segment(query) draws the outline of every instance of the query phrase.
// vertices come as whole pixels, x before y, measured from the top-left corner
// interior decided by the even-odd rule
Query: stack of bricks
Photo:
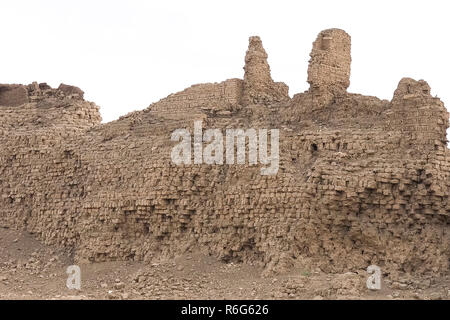
[[[328,60],[313,59],[313,63],[326,64],[310,67],[310,84],[327,90],[310,90],[295,97],[268,104],[269,100],[245,102],[245,82],[255,83],[268,76],[261,78],[250,71],[255,65],[245,67],[249,72],[245,80],[233,79],[217,84],[196,85],[151,105],[148,109],[130,114],[108,124],[99,124],[98,108],[80,98],[79,90],[56,90],[34,85],[27,87],[27,102],[21,105],[0,106],[1,128],[0,173],[0,225],[27,230],[46,243],[61,245],[72,250],[78,261],[138,260],[151,261],[197,248],[226,261],[259,263],[269,270],[282,271],[307,262],[328,272],[344,272],[364,269],[372,263],[391,273],[448,274],[450,251],[450,152],[446,146],[445,130],[448,126],[448,114],[439,99],[430,97],[424,82],[407,79],[401,81],[392,101],[345,93],[349,59],[348,38],[340,31],[332,31],[331,43],[321,45],[322,51],[337,48],[346,54],[333,55],[337,69],[331,69]],[[193,121],[202,119],[208,128],[256,128],[280,128],[280,168],[275,176],[261,176],[260,165],[174,165],[170,156],[174,143],[169,139],[175,128],[193,128]],[[327,103],[320,95],[330,93],[336,97]],[[327,72],[332,73],[332,83],[321,80]],[[312,108],[310,102],[320,99],[320,108]],[[422,129],[411,119],[424,119]],[[64,132],[71,126],[78,128],[70,134]],[[318,39],[331,34],[326,30]]]

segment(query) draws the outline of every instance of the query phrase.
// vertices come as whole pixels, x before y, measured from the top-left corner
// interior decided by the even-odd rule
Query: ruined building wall
[[[250,72],[244,80],[234,79],[217,84],[196,85],[153,104],[145,110],[130,114],[110,123],[99,125],[98,109],[81,98],[77,90],[41,89],[38,95],[28,87],[28,102],[18,106],[1,106],[0,163],[0,225],[25,229],[46,243],[61,245],[73,250],[76,260],[101,261],[126,259],[151,261],[181,253],[189,249],[198,249],[227,261],[260,263],[269,270],[282,271],[297,266],[316,266],[328,272],[345,272],[363,269],[375,263],[388,273],[448,274],[450,251],[450,153],[443,143],[448,122],[448,114],[440,101],[429,96],[424,82],[406,79],[401,81],[392,101],[346,93],[344,79],[325,84],[326,90],[310,90],[295,97],[270,103],[265,99],[245,104],[245,82],[270,96],[272,89],[258,84],[271,82]],[[195,119],[202,119],[206,128],[280,128],[280,168],[276,176],[260,176],[260,166],[238,165],[174,165],[169,157],[174,144],[169,138],[175,128],[192,128]],[[45,115],[44,109],[54,116],[47,121],[36,122]],[[321,99],[331,91],[332,100]],[[264,63],[264,58],[246,70]],[[332,35],[343,35],[342,31],[334,31]]]

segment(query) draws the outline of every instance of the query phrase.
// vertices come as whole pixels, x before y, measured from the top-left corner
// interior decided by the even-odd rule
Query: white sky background
[[[148,1],[114,1],[72,0],[10,1],[0,0],[0,83],[17,83],[46,82],[56,88],[61,82],[77,86],[85,91],[85,98],[99,105],[104,122],[111,121],[129,112],[146,108],[149,104],[196,83],[217,82],[236,77],[242,78],[245,53],[250,35],[259,35],[267,52],[274,80],[285,82],[290,88],[290,95],[307,90],[307,66],[312,43],[321,30],[332,27],[342,28],[352,36],[352,63],[350,92],[373,95],[390,100],[401,77],[427,80],[432,89],[432,94],[441,98],[449,109],[450,103],[450,90],[447,79],[450,75],[449,49],[450,13],[448,1],[330,1],[162,1],[155,3]]]

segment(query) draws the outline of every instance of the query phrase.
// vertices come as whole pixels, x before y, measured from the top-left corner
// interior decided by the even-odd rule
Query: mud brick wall
[[[189,249],[199,249],[223,260],[261,264],[268,271],[283,271],[295,267],[315,266],[329,272],[344,272],[364,269],[372,263],[393,275],[403,272],[426,274],[448,274],[450,251],[450,152],[446,145],[445,131],[448,127],[448,113],[440,100],[429,96],[429,86],[423,81],[402,79],[391,101],[346,93],[349,68],[349,39],[344,32],[333,29],[320,34],[312,50],[331,50],[330,58],[319,54],[312,64],[320,64],[311,75],[311,85],[325,86],[325,90],[309,90],[294,97],[272,100],[258,97],[274,97],[273,87],[260,84],[271,83],[268,76],[260,77],[258,64],[265,66],[264,55],[245,67],[248,76],[219,83],[196,85],[110,123],[101,124],[97,105],[83,100],[81,89],[52,89],[45,84],[25,85],[28,101],[20,106],[0,106],[0,225],[27,230],[46,243],[60,245],[72,251],[77,261],[139,260],[153,261],[182,253]],[[202,119],[205,128],[280,129],[280,168],[275,176],[261,176],[260,165],[174,165],[169,157],[174,143],[169,138],[176,128],[193,128],[193,121]],[[244,104],[246,80],[256,99]],[[250,51],[263,48],[250,39]],[[334,70],[327,65],[333,60],[339,68]],[[331,82],[324,81],[326,73],[332,73]],[[325,36],[333,38],[319,45]]]

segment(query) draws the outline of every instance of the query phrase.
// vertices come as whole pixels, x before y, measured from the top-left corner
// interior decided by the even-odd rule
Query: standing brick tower
[[[245,105],[254,104],[266,104],[290,99],[289,98],[288,93],[289,88],[285,83],[273,82],[270,71],[270,67],[267,61],[268,56],[262,44],[260,37],[256,36],[249,37],[249,46],[245,56],[243,97],[241,102]]]
[[[316,39],[313,43],[313,47],[310,54],[311,58],[309,62],[308,73],[308,81],[311,92],[321,92],[340,93],[345,92],[350,84],[351,47],[351,38],[346,32],[340,29],[328,29],[319,33]]]

